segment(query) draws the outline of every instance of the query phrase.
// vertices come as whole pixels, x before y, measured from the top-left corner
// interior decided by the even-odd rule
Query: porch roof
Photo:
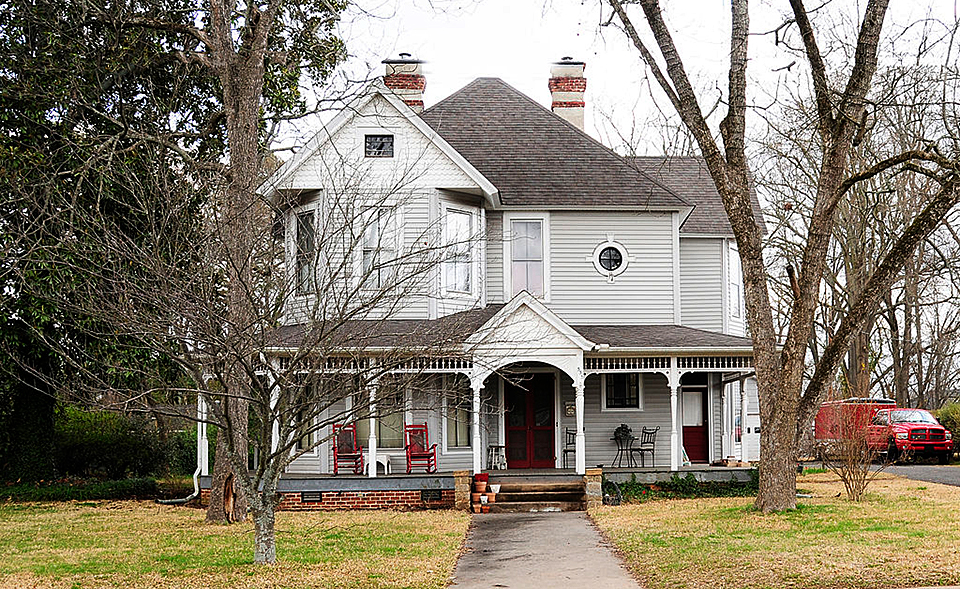
[[[281,349],[293,349],[316,346],[328,350],[338,347],[353,349],[376,349],[408,347],[414,349],[449,349],[459,346],[504,308],[504,304],[493,304],[483,308],[460,312],[433,320],[351,320],[324,331],[324,324],[319,323],[312,329],[303,324],[280,327],[268,336],[268,346]],[[712,350],[742,354],[752,354],[752,343],[750,339],[683,326],[671,325],[571,325],[570,327],[588,341],[598,343],[598,351],[610,352],[629,351],[657,353],[672,352],[700,352]]]

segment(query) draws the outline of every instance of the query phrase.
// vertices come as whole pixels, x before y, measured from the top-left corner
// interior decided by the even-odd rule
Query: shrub
[[[34,483],[12,484],[0,488],[0,496],[7,500],[16,501],[60,501],[83,500],[149,499],[158,496],[158,488],[156,480],[149,478],[131,478],[133,479],[98,481],[91,481],[79,479],[67,479],[46,483]]]
[[[129,477],[144,477],[164,470],[167,454],[151,421],[145,417],[100,411],[89,411],[68,406],[59,414],[55,427],[55,451],[58,469],[61,474],[70,476],[95,477],[117,480]]]
[[[936,412],[936,416],[940,422],[944,427],[952,432],[953,436],[953,448],[954,452],[960,451],[960,439],[957,438],[960,436],[960,403],[949,403]]]

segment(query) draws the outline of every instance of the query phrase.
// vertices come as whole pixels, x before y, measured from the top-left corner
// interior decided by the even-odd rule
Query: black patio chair
[[[645,468],[645,452],[651,455],[652,466],[655,466],[655,451],[656,435],[660,428],[660,426],[653,428],[643,427],[641,431],[638,439],[634,445],[630,447],[631,458],[630,462],[633,463],[633,454],[640,453],[640,464],[641,468]]]

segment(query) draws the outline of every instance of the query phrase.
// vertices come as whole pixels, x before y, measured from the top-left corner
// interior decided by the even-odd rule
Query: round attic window
[[[603,269],[611,272],[619,269],[623,261],[623,256],[617,248],[610,246],[602,249],[599,255],[598,262]]]
[[[610,278],[618,275],[625,271],[628,261],[628,255],[624,247],[620,243],[609,240],[598,245],[595,249],[592,256],[594,265],[597,271],[601,274]]]

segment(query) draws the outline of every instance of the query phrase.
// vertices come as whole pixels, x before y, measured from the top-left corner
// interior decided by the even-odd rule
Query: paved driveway
[[[895,475],[915,480],[951,485],[956,486],[960,486],[960,466],[946,465],[931,465],[912,464],[886,467],[885,471]]]
[[[625,569],[583,512],[563,512],[556,513],[486,514],[474,516],[474,525],[467,537],[466,551],[461,557],[456,568],[453,586],[460,589],[521,588],[543,587],[550,589],[638,589],[638,585]]]

